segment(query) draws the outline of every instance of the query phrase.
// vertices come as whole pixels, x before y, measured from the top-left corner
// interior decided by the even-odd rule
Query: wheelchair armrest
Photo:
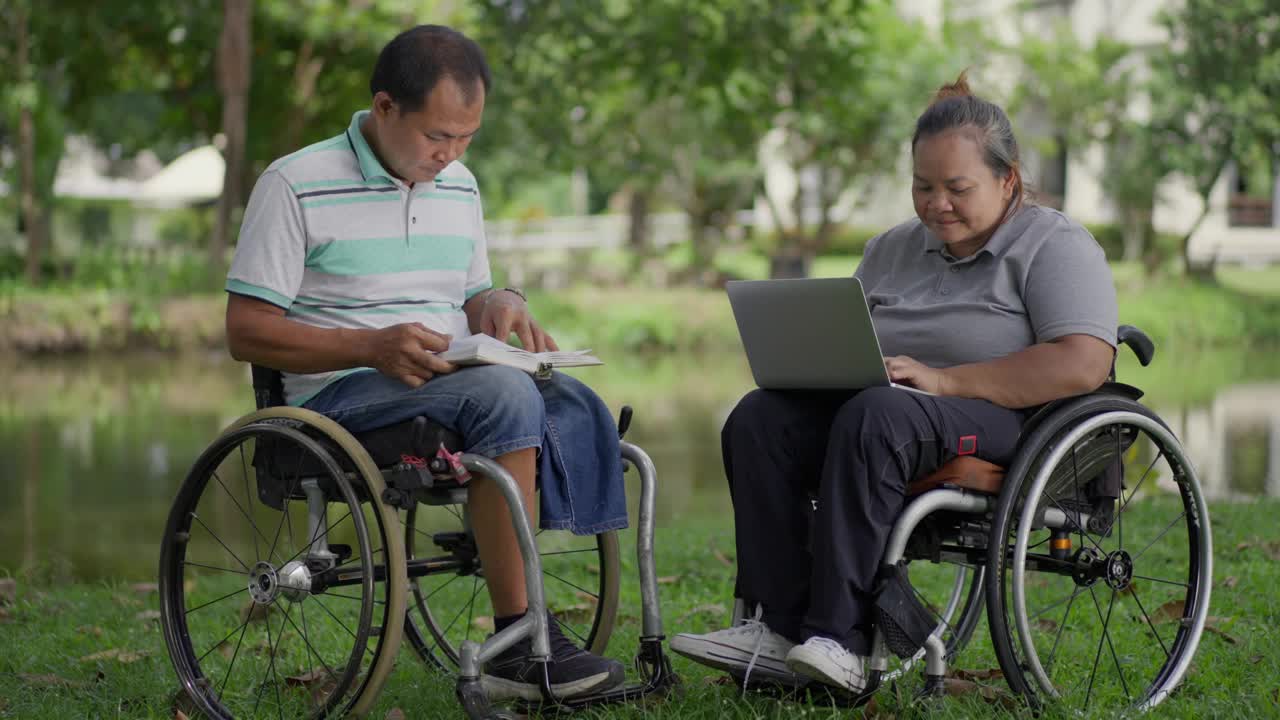
[[[259,410],[271,407],[285,405],[282,373],[277,370],[251,363],[251,374],[256,406]]]
[[[1153,341],[1140,329],[1131,325],[1120,325],[1117,332],[1117,339],[1119,344],[1128,345],[1136,355],[1141,365],[1145,367],[1149,365],[1154,356],[1155,348]]]

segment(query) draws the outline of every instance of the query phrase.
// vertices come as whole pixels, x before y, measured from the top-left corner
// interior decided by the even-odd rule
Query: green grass
[[[172,718],[176,683],[155,617],[159,599],[153,589],[121,583],[94,585],[47,585],[36,579],[20,578],[15,601],[1,609],[0,626],[7,652],[0,654],[0,718]],[[1274,717],[1280,710],[1280,613],[1273,598],[1280,572],[1275,556],[1280,543],[1270,514],[1280,510],[1280,501],[1262,499],[1252,504],[1212,504],[1216,557],[1212,623],[1218,632],[1206,633],[1184,686],[1151,717]],[[730,514],[701,512],[679,518],[659,529],[657,547],[663,617],[668,633],[722,628],[731,603],[733,538]],[[587,713],[585,717],[666,718],[857,717],[857,713],[816,705],[802,705],[753,694],[743,697],[735,687],[721,683],[716,673],[675,656],[672,661],[684,684],[676,695],[645,707],[619,707]],[[383,719],[392,708],[401,708],[408,718],[460,717],[449,678],[426,669],[406,645],[371,717]],[[989,701],[977,692],[964,692],[920,707],[908,704],[920,680],[914,671],[896,686],[884,688],[876,697],[876,716],[971,718],[1026,715]],[[634,652],[639,610],[631,532],[623,540],[623,599],[609,654],[625,660]],[[984,622],[952,669],[978,671],[997,667]],[[949,567],[912,564],[913,582],[928,594],[947,583]],[[999,679],[982,682],[994,697],[1006,693]],[[1077,717],[1056,707],[1046,717]],[[1143,657],[1126,658],[1124,667],[1141,666]],[[1097,710],[1084,717],[1111,717],[1113,713]],[[1120,658],[1132,651],[1118,639]]]

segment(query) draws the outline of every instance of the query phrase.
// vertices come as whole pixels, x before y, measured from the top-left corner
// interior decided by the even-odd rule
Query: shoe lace
[[[846,656],[851,655],[850,651],[842,644],[834,639],[818,636],[813,636],[805,644],[815,647],[834,659],[836,659]],[[859,665],[855,664],[855,666],[850,668],[847,672],[850,680],[850,684],[856,684],[862,681],[860,674],[853,669]]]
[[[756,637],[756,642],[744,675],[742,691],[744,695],[747,691],[750,677],[754,669],[762,649],[765,637],[770,631],[766,624],[761,620],[763,610],[762,605],[757,604],[753,617],[741,620],[739,626],[733,628],[735,634],[741,634],[754,633]]]

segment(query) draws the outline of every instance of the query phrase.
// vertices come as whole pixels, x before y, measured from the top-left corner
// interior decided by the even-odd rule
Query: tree
[[[232,213],[242,207],[244,200],[244,167],[248,109],[248,94],[251,76],[252,12],[251,0],[224,0],[223,17],[217,56],[218,87],[222,98],[222,130],[226,140],[224,153],[225,165],[223,189],[218,203],[217,222],[209,248],[212,269],[221,270],[232,222]]]
[[[1209,197],[1220,176],[1233,159],[1258,152],[1272,158],[1280,142],[1280,52],[1280,12],[1272,0],[1237,0],[1229,4],[1206,0],[1185,0],[1179,8],[1162,16],[1161,21],[1169,34],[1169,43],[1152,57],[1152,134],[1169,164],[1192,181],[1202,201],[1202,212],[1182,238],[1183,268],[1201,277],[1212,277],[1212,268],[1194,268],[1189,255],[1190,240],[1210,211]]]

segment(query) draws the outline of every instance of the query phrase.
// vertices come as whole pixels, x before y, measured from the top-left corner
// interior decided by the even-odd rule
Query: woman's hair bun
[[[931,106],[943,101],[952,98],[973,96],[966,77],[967,70],[962,72],[954,82],[945,84],[938,89],[931,103]]]

